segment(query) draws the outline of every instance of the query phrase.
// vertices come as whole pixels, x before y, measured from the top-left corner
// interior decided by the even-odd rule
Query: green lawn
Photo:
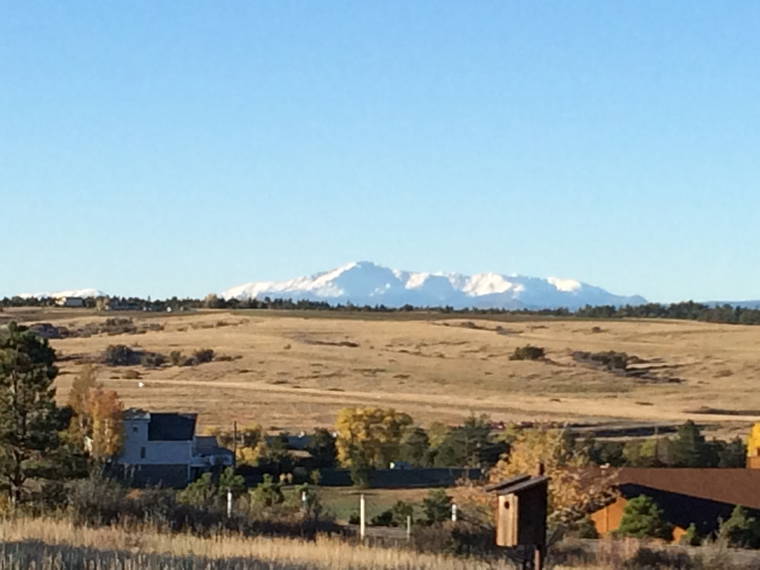
[[[318,493],[326,510],[333,514],[339,522],[347,522],[351,513],[359,513],[359,498],[362,493],[365,497],[366,511],[368,521],[373,517],[388,509],[399,500],[415,503],[419,503],[428,493],[432,489],[426,488],[402,489],[359,489],[352,487],[318,487]],[[296,492],[296,487],[289,487],[283,490],[288,499]],[[418,506],[415,510],[415,518],[423,515]]]

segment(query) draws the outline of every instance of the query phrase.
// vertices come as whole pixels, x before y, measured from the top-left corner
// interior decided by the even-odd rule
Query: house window
[[[145,459],[146,457],[146,449],[145,447],[141,447],[140,450],[140,457],[141,459]]]
[[[133,433],[137,433],[138,432],[138,428],[137,426],[133,426],[132,429]]]

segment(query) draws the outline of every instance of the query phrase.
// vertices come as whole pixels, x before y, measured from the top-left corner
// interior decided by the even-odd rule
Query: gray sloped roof
[[[193,440],[195,432],[197,414],[165,413],[151,413],[148,429],[148,439],[152,441],[186,441]]]

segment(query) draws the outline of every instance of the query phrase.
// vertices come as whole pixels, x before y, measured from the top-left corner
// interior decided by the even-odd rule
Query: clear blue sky
[[[760,2],[643,1],[381,1],[36,2],[3,0],[0,4],[0,294],[92,286],[117,294],[199,296],[250,280],[290,278],[362,258],[409,270],[491,271],[577,278],[622,294],[639,293],[653,300],[760,298]]]

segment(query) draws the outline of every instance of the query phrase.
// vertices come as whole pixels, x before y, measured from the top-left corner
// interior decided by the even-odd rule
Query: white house
[[[182,413],[153,413],[132,408],[124,413],[124,440],[120,454],[116,459],[116,464],[124,470],[125,474],[136,485],[161,485],[179,487],[185,486],[202,473],[234,464],[233,452],[219,446],[214,436],[195,436],[195,431],[197,415]]]

